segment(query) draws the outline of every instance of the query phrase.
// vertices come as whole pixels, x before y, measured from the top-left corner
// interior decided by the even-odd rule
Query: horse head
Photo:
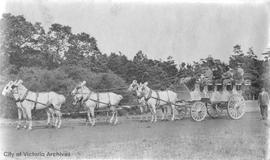
[[[11,81],[6,85],[2,92],[2,95],[12,94],[13,98],[17,101],[18,100],[25,94],[27,89],[22,85],[23,81],[21,80],[16,80],[15,82]]]
[[[136,80],[133,80],[133,81],[130,85],[128,89],[128,91],[133,92],[135,92],[137,89],[139,85]]]
[[[140,83],[136,92],[138,97],[141,97],[139,98],[147,96],[150,92],[150,88],[146,85],[148,85],[148,82],[144,82],[146,83],[141,84],[143,83]]]
[[[73,103],[71,104],[75,105],[80,102],[84,99],[86,98],[87,94],[91,93],[90,92],[90,91],[86,86],[86,81],[83,81],[83,82],[76,86],[71,93],[71,94],[73,97]]]
[[[12,85],[15,83],[13,81],[9,81],[5,86],[2,91],[2,95],[5,96],[10,94],[12,90]]]
[[[14,97],[16,101],[21,98],[26,94],[27,90],[27,88],[22,84],[23,82],[23,80],[19,79],[21,80],[16,80],[11,87],[12,88],[12,92],[13,96]]]

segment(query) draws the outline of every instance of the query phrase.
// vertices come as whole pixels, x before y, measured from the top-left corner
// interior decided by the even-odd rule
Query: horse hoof
[[[33,130],[31,129],[33,128],[28,128],[29,131]]]
[[[25,129],[27,129],[27,126],[22,127]]]
[[[20,128],[20,126],[17,126],[16,129],[19,130]]]

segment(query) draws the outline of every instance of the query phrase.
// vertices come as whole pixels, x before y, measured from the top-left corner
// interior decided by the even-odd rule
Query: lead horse
[[[4,94],[10,94],[14,97],[15,101],[20,103],[20,106],[27,119],[29,125],[28,128],[30,131],[32,128],[32,115],[31,111],[33,110],[37,110],[46,109],[46,110],[48,117],[48,125],[50,122],[50,115],[51,115],[55,114],[57,117],[54,124],[55,127],[60,128],[62,122],[61,119],[61,115],[62,117],[61,110],[60,112],[61,107],[66,100],[64,96],[55,92],[33,92],[29,90],[22,84],[23,82],[24,81],[20,80],[9,84],[9,88],[5,92]]]
[[[110,123],[117,124],[118,120],[118,116],[117,109],[119,106],[120,101],[124,98],[120,95],[116,94],[112,92],[105,92],[97,93],[92,91],[88,88],[86,86],[86,81],[83,81],[83,82],[76,86],[74,90],[70,93],[73,97],[73,105],[75,105],[79,103],[83,104],[87,109],[87,114],[89,121],[93,127],[95,124],[95,111],[96,109],[109,108],[112,112],[112,116],[110,120]],[[88,124],[86,121],[86,125]]]
[[[25,122],[26,120],[26,116],[24,111],[23,110],[21,103],[19,101],[15,101],[17,109],[18,117],[18,119],[16,128],[19,129],[20,129],[21,125],[22,118]],[[10,94],[8,93],[10,93],[12,89],[11,87],[14,82],[13,81],[9,81],[4,87],[2,91],[2,95],[5,96],[9,96],[10,98]],[[26,124],[24,121],[24,128],[26,128]],[[12,96],[11,94],[11,98],[15,98]]]
[[[157,115],[156,110],[157,112],[157,108],[161,107],[162,108],[163,106],[168,105],[170,106],[172,115],[171,120],[173,121],[175,118],[175,104],[177,100],[177,94],[174,92],[169,90],[163,91],[155,91],[151,89],[147,86],[148,84],[148,82],[143,83],[145,84],[140,84],[137,90],[136,91],[138,97],[144,97],[145,100],[147,104],[150,108],[152,117],[151,122],[156,122],[157,120]],[[162,118],[163,120],[164,118],[164,112]]]
[[[147,108],[144,97],[138,97],[136,94],[137,88],[138,90],[139,85],[136,80],[133,80],[133,81],[130,85],[128,89],[128,91],[133,93],[133,96],[134,94],[137,98],[137,102],[138,102],[141,113],[144,113],[142,112],[146,111]]]

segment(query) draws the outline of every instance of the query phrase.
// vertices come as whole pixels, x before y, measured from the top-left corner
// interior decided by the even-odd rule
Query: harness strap
[[[90,96],[92,92],[91,90],[88,95],[87,93],[87,96],[83,101],[84,104],[88,99],[89,101]]]
[[[110,95],[111,94],[107,93],[109,101],[108,104],[109,102],[109,106],[107,107],[110,107],[111,106]]]
[[[168,102],[170,104],[171,103],[168,91],[167,89]]]
[[[157,95],[156,104],[156,106],[159,106],[160,104],[160,96],[158,92],[159,91],[155,91]]]
[[[147,98],[144,100],[147,101],[152,97],[152,90],[151,88]]]
[[[36,94],[36,98],[34,104],[34,112],[36,109],[37,102],[39,95],[38,91]]]
[[[99,108],[99,93],[97,93],[97,98],[96,107]]]
[[[18,101],[23,102],[26,98],[29,92],[29,90],[27,89],[22,99],[17,100],[16,103]]]

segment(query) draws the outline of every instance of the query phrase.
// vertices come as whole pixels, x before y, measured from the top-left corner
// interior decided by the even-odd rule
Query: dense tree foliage
[[[174,59],[170,56],[165,60],[157,60],[148,58],[146,53],[142,51],[138,51],[132,59],[128,59],[123,52],[109,54],[101,53],[98,47],[96,39],[87,33],[80,33],[74,34],[71,27],[55,23],[51,25],[46,32],[40,22],[33,24],[20,15],[18,17],[8,13],[3,15],[0,21],[0,38],[1,42],[0,46],[1,70],[1,85],[6,84],[8,80],[23,79],[26,87],[33,91],[55,91],[65,95],[69,99],[62,111],[72,111],[80,109],[71,105],[70,92],[79,81],[87,80],[87,86],[96,91],[106,91],[109,89],[115,89],[114,92],[124,95],[123,103],[134,103],[134,97],[124,89],[135,79],[140,82],[148,81],[151,88],[156,89],[166,89],[181,78],[188,77],[193,77],[193,81],[186,85],[192,90],[195,81],[194,79],[204,72],[205,67],[218,69],[214,76],[218,77],[230,67],[234,68],[240,63],[245,71],[245,77],[251,79],[252,83],[251,94],[256,96],[260,87],[264,86],[270,86],[266,79],[269,79],[269,74],[266,74],[269,69],[269,64],[258,59],[251,47],[245,54],[240,45],[235,45],[228,65],[210,56],[190,64],[183,62],[180,65],[176,64]],[[10,117],[14,117],[16,112],[15,107],[9,107],[15,103],[1,96],[1,101],[3,105],[1,108],[1,116]]]

